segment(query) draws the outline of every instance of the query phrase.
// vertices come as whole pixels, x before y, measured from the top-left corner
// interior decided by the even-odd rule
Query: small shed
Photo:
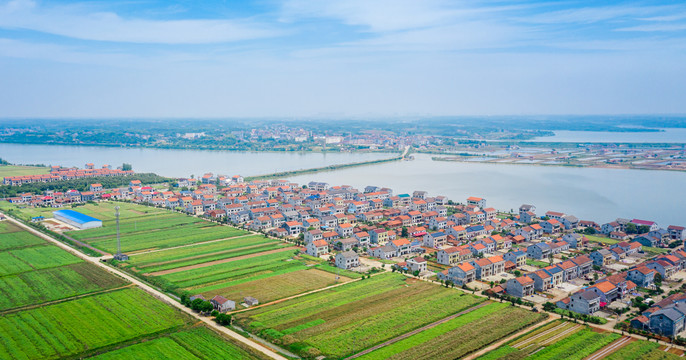
[[[257,299],[253,297],[247,296],[248,297],[244,297],[244,303],[249,306],[254,306],[259,304],[258,300]]]

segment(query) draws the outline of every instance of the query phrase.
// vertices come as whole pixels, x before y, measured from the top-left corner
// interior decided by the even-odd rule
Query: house
[[[624,241],[625,240],[629,239],[629,235],[624,232],[620,231],[614,231],[609,233],[609,236],[611,239]]]
[[[595,251],[590,254],[590,258],[592,259],[594,265],[601,266],[605,266],[611,263],[613,257],[609,250],[605,249],[600,249]]]
[[[340,237],[351,237],[353,234],[354,227],[350,224],[348,223],[340,224],[340,221],[335,231],[339,234]]]
[[[439,250],[437,254],[437,262],[443,265],[454,266],[458,263],[462,261],[466,260],[465,252],[468,253],[470,258],[472,254],[471,251],[457,247],[450,247],[450,248]]]
[[[643,266],[638,267],[627,272],[627,279],[631,281],[640,287],[645,288],[651,287],[654,283],[654,275],[658,272]]]
[[[519,297],[523,297],[531,295],[534,293],[534,280],[529,277],[527,275],[508,280],[506,284],[506,290],[507,294],[512,296]]]
[[[407,261],[407,265],[410,271],[414,272],[418,270],[420,274],[427,271],[427,260],[422,257],[414,257],[416,258],[408,259]]]
[[[257,299],[253,297],[248,296],[243,299],[245,304],[250,307],[251,306],[255,306],[259,304],[258,300]]]
[[[301,233],[302,229],[302,223],[301,223],[297,221],[287,221],[289,222],[285,222],[284,227],[287,231],[290,236],[297,236]]]
[[[601,297],[593,291],[583,291],[583,290],[576,293],[569,297],[569,302],[567,305],[566,309],[578,313],[583,314],[590,315],[601,309],[600,308]]]
[[[487,248],[485,245],[478,243],[469,243],[468,248],[475,256],[487,254]]]
[[[306,248],[306,253],[311,256],[318,257],[325,254],[329,253],[329,249],[328,244],[326,241],[320,239],[316,240],[307,243]]]
[[[594,285],[587,288],[586,291],[591,291],[595,293],[600,296],[601,301],[607,303],[611,302],[620,297],[620,293],[617,287],[609,281],[602,281],[604,282],[599,282]]]
[[[593,262],[589,256],[585,255],[581,255],[571,259],[572,262],[577,265],[578,277],[581,277],[586,275],[590,273],[592,269],[593,263]]]
[[[556,264],[556,266],[563,270],[563,281],[566,282],[577,278],[578,276],[578,267],[575,263],[570,260],[567,260],[560,263]]]
[[[423,240],[423,246],[439,249],[447,244],[447,237],[446,233],[442,232],[437,232],[433,233],[424,235]]]
[[[493,256],[488,258],[488,259],[493,265],[493,272],[492,270],[493,275],[497,275],[502,273],[505,272],[505,265],[506,261],[504,260],[502,256]]]
[[[552,278],[552,285],[554,286],[558,286],[562,284],[564,275],[564,270],[557,266],[549,266],[543,269],[546,273],[548,273]]]
[[[580,222],[578,218],[572,215],[564,215],[558,219],[557,220],[563,225],[565,230],[571,230],[575,229],[580,226],[579,225],[579,221]]]
[[[486,200],[482,198],[476,197],[470,197],[468,198],[467,199],[467,204],[470,205],[478,206],[478,207],[483,209],[486,205]]]
[[[475,280],[476,272],[475,268],[470,264],[465,262],[458,265],[447,270],[447,279],[460,286],[464,285]]]
[[[320,240],[323,238],[323,233],[322,231],[317,229],[318,230],[314,230],[306,231],[304,234],[304,239],[306,243],[309,243],[313,241]]]
[[[674,337],[684,330],[684,324],[686,321],[686,304],[682,303],[677,303],[656,311],[649,315],[649,327],[652,332],[665,336]]]
[[[660,245],[661,240],[655,237],[645,234],[632,239],[635,241],[639,243],[643,246],[652,247],[656,247]]]
[[[539,224],[543,229],[544,232],[550,234],[555,234],[560,232],[562,227],[562,225],[558,220],[554,219],[549,219],[551,220],[544,221],[539,223]]]
[[[370,232],[369,232],[371,240],[371,242],[380,245],[385,245],[388,241],[388,231],[384,229],[375,229]]]
[[[229,300],[219,295],[214,296],[210,301],[216,310],[220,312],[225,312],[235,310],[235,302],[231,300]]]
[[[534,289],[537,291],[546,291],[553,287],[553,280],[552,276],[543,270],[536,270],[538,271],[528,274],[529,277],[534,280]]]
[[[347,251],[336,254],[335,261],[337,267],[343,269],[350,269],[359,266],[359,258],[358,254],[353,251]]]
[[[371,255],[378,258],[387,260],[397,256],[397,252],[396,252],[395,248],[390,245],[386,245],[374,248],[371,249]]]
[[[344,239],[339,239],[334,242],[334,248],[339,251],[348,251],[352,250],[357,247],[359,247],[359,241],[355,238],[342,238]]]
[[[655,260],[657,261],[652,261],[644,264],[646,267],[653,270],[656,270],[662,277],[664,279],[670,278],[676,271],[676,267],[670,263],[666,261],[662,260]]]
[[[547,259],[551,254],[551,249],[549,245],[545,243],[537,243],[531,245],[527,247],[527,256],[534,259]]]
[[[654,231],[659,229],[658,225],[656,222],[644,220],[636,219],[632,219],[630,223],[634,224],[637,227],[645,226],[648,227],[649,231]]]
[[[670,237],[673,240],[678,240],[682,241],[686,240],[686,233],[685,228],[681,226],[671,225],[666,229],[669,231]]]
[[[524,204],[519,207],[519,212],[520,216],[524,213],[530,212],[535,216],[536,207],[532,205],[526,204]]]
[[[476,273],[476,279],[481,279],[493,275],[493,265],[491,261],[486,258],[482,258],[480,259],[476,259],[469,262],[475,269]]]
[[[516,251],[512,251],[504,254],[503,257],[506,261],[510,261],[514,263],[517,267],[520,267],[526,265],[526,261],[527,255],[525,252],[518,250]]]
[[[574,248],[583,247],[586,241],[586,238],[580,234],[576,233],[571,233],[569,234],[565,234],[561,239],[566,242],[571,246],[569,247]]]
[[[391,240],[389,244],[396,250],[397,256],[403,256],[409,254],[411,250],[410,241],[406,239],[402,239]]]

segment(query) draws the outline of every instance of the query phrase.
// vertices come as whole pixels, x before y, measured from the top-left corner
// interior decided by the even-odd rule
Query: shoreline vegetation
[[[650,168],[631,165],[610,164],[598,163],[581,164],[577,163],[560,163],[556,164],[544,163],[534,163],[528,162],[524,163],[520,162],[498,161],[486,160],[469,160],[457,157],[443,157],[433,156],[431,161],[457,162],[464,163],[492,164],[497,165],[512,165],[535,166],[565,167],[586,168],[611,169],[637,170],[660,171],[665,171],[686,172],[686,170],[662,167]],[[474,155],[465,156],[465,158],[473,156]],[[502,160],[505,158],[497,159],[498,160]],[[482,157],[480,156],[474,156],[476,157]]]

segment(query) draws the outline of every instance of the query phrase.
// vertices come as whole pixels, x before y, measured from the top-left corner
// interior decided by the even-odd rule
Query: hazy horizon
[[[440,1],[381,0],[319,1],[287,0],[226,3],[220,1],[194,2],[100,2],[11,0],[0,3],[0,118],[105,118],[306,118],[447,116],[664,115],[686,115],[686,5],[667,2],[638,3],[581,1],[558,3],[531,1]]]

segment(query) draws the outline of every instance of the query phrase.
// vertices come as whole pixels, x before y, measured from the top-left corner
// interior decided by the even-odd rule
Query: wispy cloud
[[[114,12],[102,11],[85,11],[83,6],[42,6],[31,0],[12,0],[0,7],[0,28],[31,30],[78,39],[114,42],[171,44],[199,44],[222,43],[278,36],[284,33],[273,26],[250,19],[204,19],[160,20],[140,19],[121,16]]]

